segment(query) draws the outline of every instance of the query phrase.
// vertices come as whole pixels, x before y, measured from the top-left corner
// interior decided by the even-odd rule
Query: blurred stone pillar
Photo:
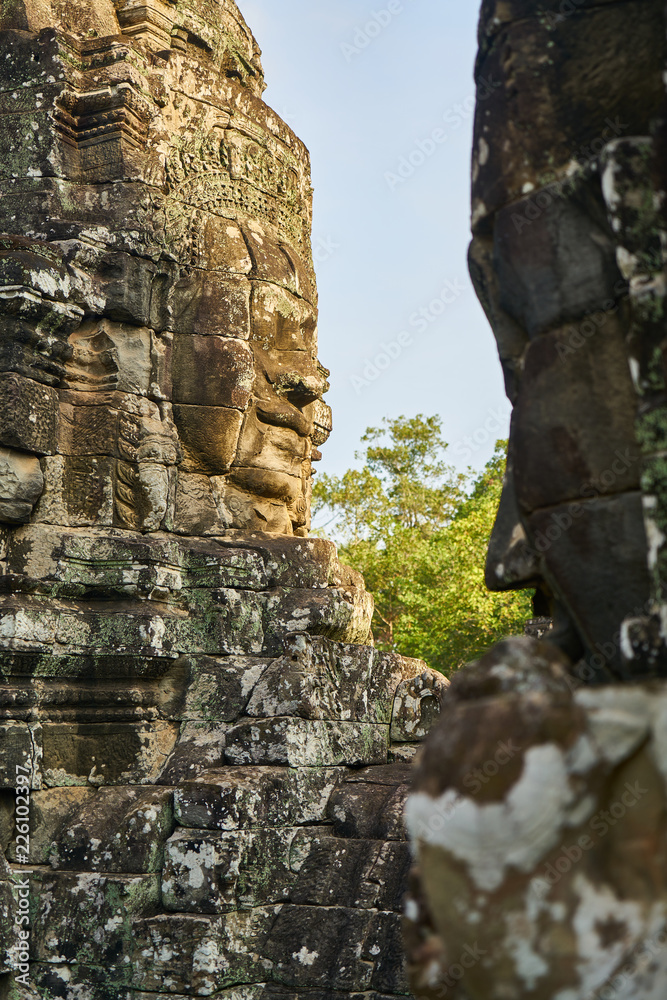
[[[487,564],[487,584],[497,590],[536,585],[542,610],[548,601],[557,623],[544,639],[509,639],[454,677],[438,727],[429,740],[406,811],[418,861],[405,918],[413,991],[428,1000],[656,1000],[667,991],[667,762],[666,609],[667,467],[667,390],[665,298],[665,17],[663,0],[609,3],[489,1],[482,4],[477,68],[478,97],[473,156],[473,241],[470,253],[471,272],[494,333],[513,410],[507,479]]]

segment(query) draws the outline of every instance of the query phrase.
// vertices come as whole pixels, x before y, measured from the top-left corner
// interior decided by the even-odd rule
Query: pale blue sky
[[[472,290],[465,261],[469,237],[469,180],[477,3],[470,0],[277,0],[237,0],[261,47],[268,88],[264,98],[303,139],[311,152],[315,193],[314,242],[320,299],[320,359],[331,371],[334,431],[319,469],[339,475],[352,464],[362,433],[386,416],[440,413],[452,463],[480,468],[492,453],[496,437],[507,436],[509,413],[492,334]]]

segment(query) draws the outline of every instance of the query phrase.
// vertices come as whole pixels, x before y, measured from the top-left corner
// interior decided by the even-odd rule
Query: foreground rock
[[[460,1000],[505,1000],[509,997],[551,1000],[586,1000],[591,997],[656,998],[663,996],[667,972],[667,857],[664,850],[667,808],[667,686],[662,682],[594,689],[582,686],[566,673],[567,663],[547,645],[531,640],[512,640],[495,648],[473,670],[465,670],[452,684],[440,722],[428,742],[405,813],[420,865],[406,909],[406,929],[412,985],[417,997],[455,996]]]

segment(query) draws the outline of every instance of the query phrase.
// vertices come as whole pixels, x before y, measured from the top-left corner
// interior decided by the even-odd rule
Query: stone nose
[[[286,398],[295,406],[302,407],[322,398],[329,388],[329,384],[325,376],[325,368],[316,373],[306,374],[294,371],[283,373],[275,383],[275,389],[278,394]]]

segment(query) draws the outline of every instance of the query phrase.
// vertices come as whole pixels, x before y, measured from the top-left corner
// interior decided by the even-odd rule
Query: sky
[[[240,0],[236,0],[262,49],[267,86],[264,99],[305,142],[311,153],[314,194],[313,241],[319,292],[319,357],[332,374],[328,400],[334,411],[334,430],[318,469],[337,476],[353,465],[363,431],[389,417],[439,414],[450,460],[458,469],[481,468],[492,454],[496,439],[508,435],[509,411],[492,333],[477,301],[467,271],[466,257],[470,236],[470,157],[474,101],[473,68],[476,49],[477,3],[456,0]]]

